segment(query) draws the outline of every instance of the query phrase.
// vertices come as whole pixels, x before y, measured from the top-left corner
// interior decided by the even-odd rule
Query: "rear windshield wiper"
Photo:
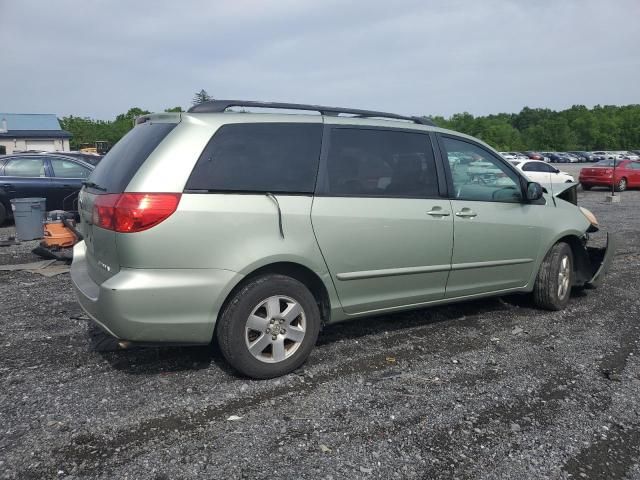
[[[86,187],[93,188],[100,191],[106,192],[108,190],[105,188],[100,186],[94,182],[90,181],[84,181],[83,180],[82,185]]]

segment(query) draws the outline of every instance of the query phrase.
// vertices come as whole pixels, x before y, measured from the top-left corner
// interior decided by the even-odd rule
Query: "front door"
[[[439,195],[434,156],[429,135],[399,130],[334,126],[330,131],[330,146],[323,156],[318,190],[313,202],[312,213],[313,228],[345,312],[358,313],[422,303],[443,298],[451,259],[453,234],[453,219],[449,200]]]
[[[446,297],[451,298],[505,290],[524,286],[530,278],[541,244],[540,222],[544,213],[544,205],[524,203],[519,174],[504,161],[482,146],[464,139],[443,135],[441,139],[444,152],[448,161],[452,191],[451,201],[454,219],[454,246],[451,272],[446,289]]]
[[[51,191],[50,179],[46,176],[45,157],[38,155],[31,156],[21,156],[9,158],[4,168],[4,176],[0,177],[0,187],[9,198],[29,198],[33,197],[38,198],[43,197],[47,199],[47,210],[51,210],[51,203],[49,198]]]

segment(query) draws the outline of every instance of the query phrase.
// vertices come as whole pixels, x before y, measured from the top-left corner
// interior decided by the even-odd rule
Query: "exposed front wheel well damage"
[[[591,260],[587,250],[585,238],[580,238],[575,235],[568,235],[561,238],[556,242],[566,242],[571,248],[574,261],[573,267],[574,273],[574,277],[573,286],[584,286],[592,277],[594,272]]]

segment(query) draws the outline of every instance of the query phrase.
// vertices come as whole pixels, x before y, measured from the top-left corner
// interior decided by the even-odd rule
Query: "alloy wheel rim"
[[[291,357],[300,348],[306,333],[306,318],[304,310],[298,302],[290,297],[279,295],[275,295],[262,300],[252,311],[248,317],[244,328],[245,343],[252,356],[263,363],[279,363]]]
[[[565,298],[570,288],[571,270],[571,264],[568,255],[562,256],[562,258],[558,275],[558,298],[562,300]]]
[[[625,179],[621,179],[619,183],[619,190],[622,191],[626,189],[626,181]]]

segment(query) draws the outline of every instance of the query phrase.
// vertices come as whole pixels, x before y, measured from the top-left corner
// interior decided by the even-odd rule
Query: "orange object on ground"
[[[73,246],[76,242],[76,238],[72,231],[71,231],[60,221],[55,221],[53,222],[45,222],[44,227],[44,236],[40,245],[51,248],[67,248]]]

